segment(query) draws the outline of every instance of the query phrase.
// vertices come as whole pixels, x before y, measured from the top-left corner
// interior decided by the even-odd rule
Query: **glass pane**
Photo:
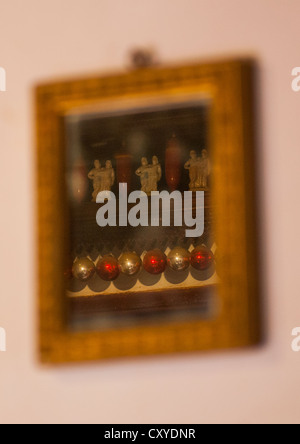
[[[209,138],[210,130],[209,125],[210,101],[199,100],[165,104],[113,107],[104,111],[84,112],[65,117],[66,151],[66,185],[68,192],[70,222],[69,265],[66,274],[66,295],[68,302],[69,326],[75,330],[120,328],[142,325],[210,318],[216,315],[218,308],[216,292],[217,277],[214,260],[216,249],[212,233],[211,190],[213,175]]]

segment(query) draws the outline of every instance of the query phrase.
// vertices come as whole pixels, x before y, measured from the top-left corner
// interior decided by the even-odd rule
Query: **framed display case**
[[[260,338],[254,179],[253,64],[248,61],[235,60],[223,62],[185,66],[141,68],[125,73],[58,82],[38,86],[36,90],[37,134],[39,310],[39,350],[42,363],[56,363],[97,360],[107,358],[248,346],[259,342]]]

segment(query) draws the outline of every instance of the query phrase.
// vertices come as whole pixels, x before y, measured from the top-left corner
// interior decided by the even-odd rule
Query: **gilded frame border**
[[[36,88],[38,222],[38,244],[39,358],[44,363],[58,363],[97,360],[107,358],[230,348],[247,346],[258,343],[260,339],[259,294],[258,284],[254,179],[253,94],[253,64],[249,61],[235,60],[215,63],[184,66],[147,68],[121,74],[87,78],[41,85]],[[64,195],[64,150],[61,127],[63,115],[77,108],[98,105],[103,100],[131,97],[142,97],[148,94],[158,95],[163,93],[180,94],[195,91],[211,96],[212,101],[211,124],[211,139],[214,167],[216,172],[213,198],[216,223],[215,232],[218,249],[221,253],[220,270],[222,281],[219,294],[222,304],[220,316],[215,320],[184,322],[168,325],[138,327],[117,331],[72,333],[66,327],[66,313],[64,301],[64,282],[61,270],[64,266],[66,246],[65,226],[66,222]]]

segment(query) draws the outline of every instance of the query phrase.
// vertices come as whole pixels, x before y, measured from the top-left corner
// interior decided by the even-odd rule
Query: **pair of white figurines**
[[[112,167],[112,163],[109,159],[105,164],[105,168],[101,166],[101,162],[99,160],[95,160],[94,165],[94,169],[91,170],[88,175],[88,178],[93,181],[93,188],[94,190],[92,196],[92,201],[95,202],[98,194],[103,191],[110,191],[115,181],[115,172]]]
[[[204,190],[208,190],[208,177],[211,172],[211,166],[207,151],[203,149],[200,157],[198,157],[196,151],[192,150],[190,153],[190,158],[185,164],[184,168],[189,170],[190,181],[189,185],[190,191]]]
[[[145,156],[141,160],[141,165],[136,171],[136,175],[140,177],[141,183],[141,191],[145,192],[147,195],[151,195],[151,192],[158,190],[158,183],[162,177],[162,171],[161,166],[158,160],[157,156],[153,156],[152,160],[152,164],[148,164],[148,160]]]

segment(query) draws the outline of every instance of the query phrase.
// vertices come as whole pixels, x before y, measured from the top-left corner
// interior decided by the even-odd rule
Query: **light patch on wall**
[[[6,350],[6,332],[4,328],[0,327],[0,352],[5,352]]]
[[[6,90],[6,72],[4,68],[0,67],[0,90],[1,92],[5,92]]]

